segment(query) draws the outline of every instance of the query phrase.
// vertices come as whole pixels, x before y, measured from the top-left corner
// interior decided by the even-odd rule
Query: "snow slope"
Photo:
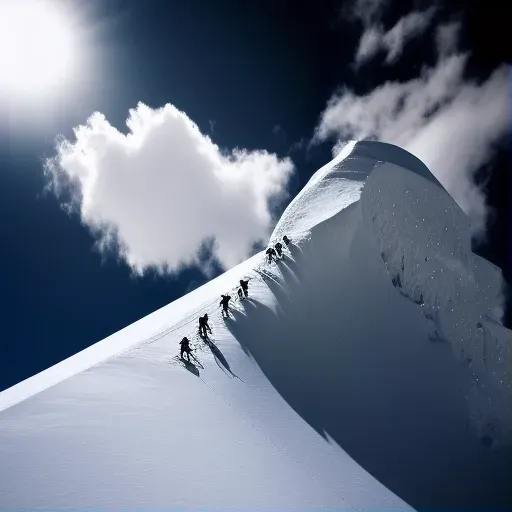
[[[503,507],[510,505],[509,475],[511,470],[512,396],[510,380],[511,334],[499,324],[500,270],[470,252],[467,218],[421,162],[400,148],[373,141],[347,145],[334,160],[319,170],[286,210],[271,237],[272,242],[286,233],[293,241],[282,260],[269,266],[261,253],[184,297],[50,369],[0,393],[0,508],[200,509],[217,510],[345,508],[382,508]],[[233,288],[242,276],[250,276],[250,300],[235,303],[231,318],[222,320],[218,308],[219,295]],[[195,363],[187,368],[174,358],[182,335],[194,337]],[[197,316],[208,310],[214,332],[209,346],[195,337]]]

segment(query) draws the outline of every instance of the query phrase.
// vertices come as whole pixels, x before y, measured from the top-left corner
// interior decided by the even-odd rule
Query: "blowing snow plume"
[[[511,132],[510,113],[510,64],[499,65],[486,79],[471,79],[471,51],[462,49],[464,42],[461,38],[462,26],[459,21],[440,23],[432,30],[439,8],[434,5],[425,10],[415,10],[403,16],[391,27],[384,27],[383,11],[388,7],[388,2],[375,0],[355,0],[348,3],[344,15],[349,20],[361,22],[363,30],[354,58],[356,72],[372,74],[364,82],[374,83],[378,76],[360,67],[367,62],[380,60],[388,67],[399,61],[409,42],[423,34],[425,40],[422,44],[431,44],[436,56],[436,63],[422,62],[420,55],[414,55],[414,63],[420,67],[418,73],[411,69],[405,81],[388,80],[360,93],[343,86],[330,99],[321,115],[312,142],[334,139],[333,153],[349,139],[372,139],[398,145],[409,151],[423,161],[470,218],[472,233],[477,240],[485,237],[485,230],[489,215],[486,199],[485,181],[497,147],[506,144]]]
[[[396,146],[374,142],[349,143],[335,159],[316,173],[283,214],[270,239],[273,244],[285,234],[292,240],[281,259],[269,265],[262,252],[171,304],[50,369],[0,394],[0,508],[140,508],[277,509],[300,510],[319,508],[408,510],[404,501],[416,509],[509,508],[510,502],[512,395],[510,375],[511,333],[500,324],[500,270],[470,251],[469,220],[421,161]],[[232,292],[242,278],[249,277],[249,299],[233,300],[228,318],[221,318],[219,295]],[[196,335],[198,317],[208,312],[213,333],[206,342]],[[193,349],[190,364],[177,357],[179,342],[186,335]]]

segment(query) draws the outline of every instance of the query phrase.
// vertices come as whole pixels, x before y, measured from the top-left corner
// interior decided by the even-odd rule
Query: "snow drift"
[[[261,253],[175,302],[63,362],[0,394],[0,508],[202,508],[215,509],[282,508],[301,510],[317,507],[380,508],[503,507],[510,505],[509,475],[511,470],[512,396],[510,375],[511,335],[500,323],[501,276],[499,269],[471,253],[468,219],[419,159],[394,146],[370,141],[348,145],[334,160],[318,171],[283,214],[270,240],[274,242],[286,233],[293,241],[278,264],[267,265]],[[235,302],[229,319],[222,320],[217,306],[221,293],[231,290],[243,276],[250,277],[250,299]],[[174,357],[184,334],[194,339],[194,364],[185,366]],[[206,344],[195,336],[198,315],[208,311],[213,325],[212,343]]]

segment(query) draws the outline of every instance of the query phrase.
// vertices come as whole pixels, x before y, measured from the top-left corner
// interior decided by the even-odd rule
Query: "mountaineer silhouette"
[[[268,262],[269,264],[272,263],[273,258],[275,258],[277,262],[277,257],[275,249],[271,247],[269,247],[266,252],[266,253],[268,257]]]
[[[180,357],[184,360],[184,354],[186,354],[188,360],[190,363],[190,355],[191,349],[189,343],[189,339],[185,336],[180,342],[181,349],[180,353]]]
[[[248,297],[248,287],[249,279],[245,280],[242,279],[238,282],[240,282],[241,289],[242,289],[244,294],[247,299]]]
[[[212,332],[210,327],[208,323],[208,314],[206,313],[201,317],[199,317],[199,334],[204,338],[208,338],[207,331],[211,334]]]
[[[223,315],[229,316],[229,308],[228,310],[229,304],[230,299],[231,301],[231,296],[226,294],[227,295],[222,295],[222,300],[221,298],[220,304],[223,308],[223,312],[222,310]]]

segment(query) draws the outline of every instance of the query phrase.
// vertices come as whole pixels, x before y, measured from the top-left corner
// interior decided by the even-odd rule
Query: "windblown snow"
[[[215,510],[347,508],[505,508],[512,503],[510,486],[512,426],[511,333],[500,324],[501,271],[471,252],[468,219],[419,159],[394,146],[373,141],[348,144],[334,160],[318,171],[285,211],[270,239],[273,244],[285,234],[292,240],[278,263],[267,264],[263,252],[169,305],[70,358],[0,394],[0,509],[201,509]],[[241,278],[248,276],[250,299],[232,301],[230,318],[222,319],[219,308],[220,293],[232,292]],[[213,331],[210,344],[197,337],[197,317],[208,311]],[[185,365],[176,357],[182,336],[193,340],[193,364]]]

